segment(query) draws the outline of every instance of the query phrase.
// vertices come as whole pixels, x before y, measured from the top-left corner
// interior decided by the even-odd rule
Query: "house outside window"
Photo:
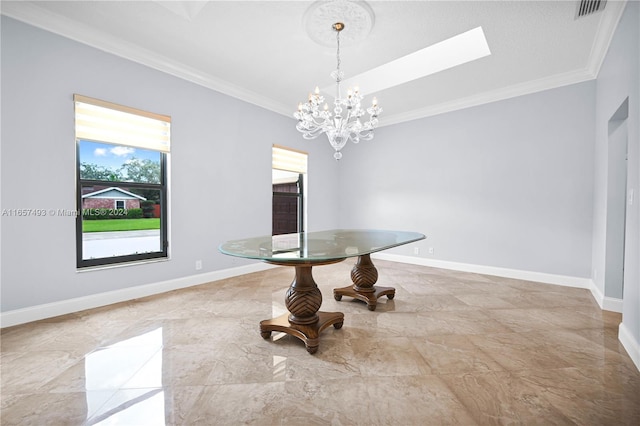
[[[167,171],[170,136],[170,117],[131,108],[75,94],[74,99],[75,107],[77,198],[76,248],[77,268],[83,268],[168,258]]]

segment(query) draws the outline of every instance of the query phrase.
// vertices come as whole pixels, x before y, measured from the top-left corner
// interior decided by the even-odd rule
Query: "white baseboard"
[[[619,327],[618,339],[622,344],[637,368],[640,370],[640,343],[634,339],[633,335],[630,333],[623,320]]]
[[[592,279],[589,288],[594,298],[602,310],[605,310],[615,312],[622,313],[623,305],[623,300],[621,299],[608,297],[604,296],[600,290],[595,284]]]
[[[419,265],[424,266],[468,272],[497,276],[571,287],[589,289],[601,309],[621,313],[622,311],[622,299],[617,299],[604,296],[599,290],[592,279],[519,270],[504,268],[470,264],[415,257],[383,253],[375,253],[372,257],[379,259]]]
[[[158,294],[170,291],[189,287],[223,279],[269,269],[275,266],[264,263],[255,263],[248,265],[179,278],[156,283],[138,286],[91,295],[14,310],[0,313],[0,328],[8,327],[71,313]]]
[[[8,327],[57,316],[108,305],[210,282],[269,269],[274,266],[264,263],[257,263],[248,265],[160,282],[50,303],[0,313],[0,327]],[[371,256],[378,259],[418,265],[519,279],[550,284],[589,289],[601,309],[617,312],[622,312],[622,300],[603,296],[591,279],[493,267],[383,253],[376,253]]]
[[[372,257],[381,259],[419,265],[445,269],[504,277],[565,286],[581,288],[589,288],[591,279],[535,272],[488,266],[454,262],[432,259],[381,253],[377,253]]]

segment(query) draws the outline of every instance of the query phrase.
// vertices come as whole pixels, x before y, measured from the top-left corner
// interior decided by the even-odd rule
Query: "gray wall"
[[[2,217],[1,281],[2,312],[194,275],[196,259],[203,261],[202,273],[238,266],[245,261],[219,254],[217,248],[224,240],[271,233],[271,147],[274,143],[308,151],[310,155],[309,174],[309,230],[331,228],[337,224],[335,206],[337,179],[331,151],[325,146],[304,141],[295,129],[293,120],[202,87],[35,28],[2,16],[2,105],[1,208],[7,208],[75,209],[75,158],[73,94],[77,93],[172,116],[172,141],[170,195],[170,261],[79,273],[75,269],[75,219],[70,217]]]
[[[595,284],[604,295],[615,297],[621,290],[615,286],[611,288],[605,284],[605,273],[607,238],[607,201],[611,195],[608,191],[609,175],[609,144],[617,139],[610,137],[610,125],[624,126],[627,134],[628,146],[627,177],[628,189],[634,189],[634,204],[626,206],[625,257],[623,297],[623,324],[638,344],[640,339],[640,164],[640,4],[636,2],[628,2],[610,45],[608,52],[597,78],[595,182],[594,193],[593,268],[599,272],[593,276]],[[628,116],[623,123],[613,123],[623,118],[614,116],[628,98]]]
[[[346,186],[340,196],[340,225],[415,230],[426,234],[420,256],[455,262],[579,277],[590,277],[593,191],[595,82],[591,81],[384,128],[377,131],[374,139],[346,149],[340,177]],[[395,249],[398,254],[413,255],[413,246]],[[428,255],[427,247],[434,247],[434,255]]]

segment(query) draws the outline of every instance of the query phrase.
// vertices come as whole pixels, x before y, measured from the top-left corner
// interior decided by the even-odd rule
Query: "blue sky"
[[[113,170],[117,169],[127,161],[134,157],[140,160],[144,159],[148,159],[155,162],[160,162],[160,153],[156,151],[142,149],[126,146],[122,146],[96,142],[80,140],[79,149],[80,163],[90,163],[99,165]]]

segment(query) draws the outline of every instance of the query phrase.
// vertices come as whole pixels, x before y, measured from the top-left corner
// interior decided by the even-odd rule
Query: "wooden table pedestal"
[[[389,287],[374,286],[378,278],[378,273],[376,268],[372,262],[369,254],[359,256],[355,266],[351,272],[351,277],[353,285],[341,288],[337,288],[333,290],[335,300],[340,301],[343,296],[352,297],[367,303],[367,308],[371,311],[375,311],[377,304],[377,299],[382,296],[386,295],[389,300],[393,299],[395,295],[395,288]]]
[[[344,314],[340,312],[320,312],[319,309],[322,303],[322,295],[312,276],[312,266],[339,262],[345,259],[338,259],[328,261],[294,264],[286,262],[269,262],[275,264],[287,266],[295,266],[295,277],[285,296],[285,304],[289,313],[276,318],[260,321],[260,333],[263,338],[268,339],[273,331],[286,333],[302,340],[305,344],[307,350],[311,355],[317,351],[319,344],[319,335],[323,330],[331,325],[336,329],[340,329],[344,321]]]

